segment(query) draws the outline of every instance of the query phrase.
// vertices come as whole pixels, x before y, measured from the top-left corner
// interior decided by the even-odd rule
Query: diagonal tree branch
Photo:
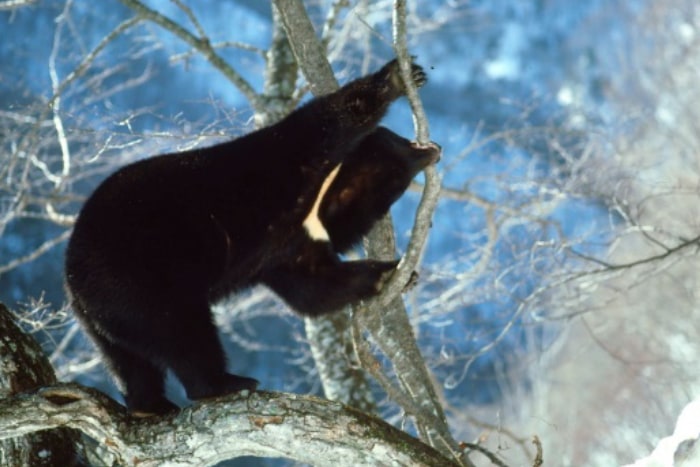
[[[313,95],[318,96],[330,93],[338,89],[338,83],[329,62],[326,58],[326,52],[322,43],[318,38],[302,2],[297,0],[275,0],[274,3],[282,18],[292,48],[303,73],[311,88]]]
[[[264,101],[247,81],[238,73],[217,53],[215,48],[211,43],[208,37],[204,36],[198,37],[170,19],[154,10],[149,8],[141,2],[137,0],[119,0],[125,5],[133,10],[140,17],[156,24],[169,31],[181,39],[203,55],[204,58],[208,61],[217,69],[244,94],[251,104],[255,112],[264,112]],[[190,9],[185,12],[196,27],[198,23]]]

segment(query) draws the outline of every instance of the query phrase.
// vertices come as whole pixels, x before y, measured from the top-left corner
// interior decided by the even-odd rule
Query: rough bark
[[[140,419],[128,418],[123,408],[101,393],[73,384],[61,384],[0,400],[0,439],[28,435],[47,428],[68,427],[79,429],[109,451],[116,463],[122,465],[156,466],[166,464],[172,466],[204,466],[241,456],[282,457],[313,465],[355,466],[360,465],[434,466],[456,465],[435,450],[382,421],[341,404],[310,396],[263,392],[257,392],[247,395],[240,393],[209,401],[183,410],[175,416]]]
[[[257,128],[268,126],[282,119],[293,110],[295,104],[294,99],[298,68],[278,12],[273,7],[272,18],[272,42],[266,54],[266,63],[263,93],[262,97],[264,104],[261,109],[256,109],[255,118]]]
[[[376,407],[371,392],[366,374],[359,365],[353,349],[352,339],[349,332],[351,323],[348,311],[343,311],[332,316],[320,319],[305,319],[306,334],[324,390],[324,394],[328,399],[344,403],[364,412],[371,413],[375,411]]]
[[[56,384],[55,372],[37,343],[31,336],[26,334],[15,324],[13,316],[5,306],[0,303],[0,401],[19,393],[47,385]],[[73,430],[59,429],[10,438],[5,437],[0,443],[0,466],[69,466],[79,464],[79,433]],[[18,417],[18,413],[13,414]]]
[[[312,93],[316,96],[327,94],[337,90],[338,84],[326,56],[325,48],[317,35],[301,1],[297,0],[275,0],[274,5],[281,14],[282,20],[295,56],[307,81],[311,87]]]

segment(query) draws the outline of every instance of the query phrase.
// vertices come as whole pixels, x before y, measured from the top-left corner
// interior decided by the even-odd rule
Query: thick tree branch
[[[302,2],[298,0],[275,0],[274,4],[281,16],[292,48],[303,73],[311,88],[312,93],[316,96],[327,94],[336,90],[338,86],[331,67],[326,57],[326,52],[322,43],[318,38]]]
[[[372,412],[375,408],[366,374],[356,360],[352,348],[349,330],[351,321],[348,313],[344,311],[331,315],[305,320],[306,333],[316,364],[325,394],[330,399],[340,401],[367,412]],[[338,90],[338,84],[326,58],[324,45],[317,37],[302,3],[294,0],[276,0],[275,5],[275,18],[278,14],[285,28],[289,42],[298,63],[309,84],[314,95],[320,95]]]
[[[403,408],[416,417],[423,440],[440,449],[445,454],[458,458],[462,457],[458,445],[451,437],[444,415],[422,356],[417,346],[403,303],[399,298],[406,284],[410,279],[419,260],[440,190],[439,178],[433,169],[434,177],[427,181],[425,193],[431,196],[427,201],[425,194],[422,200],[409,254],[380,297],[370,305],[371,312],[360,312],[362,325],[368,329],[383,351],[391,360],[408,396],[414,402]],[[300,66],[316,95],[331,92],[338,87],[327,60],[322,43],[317,37],[300,0],[275,0],[275,4],[281,13],[291,44]],[[368,238],[367,248],[369,257],[384,259],[393,259],[396,253],[393,224],[388,216],[377,224]],[[410,62],[405,45],[405,26],[401,40],[403,55],[399,57],[400,63],[408,69]],[[423,129],[427,127],[426,119],[420,110]],[[390,393],[396,394],[392,386],[384,388]],[[465,465],[470,465],[468,459],[462,458]],[[397,14],[405,16],[405,8]],[[413,88],[414,100],[418,100],[416,92]],[[422,131],[427,137],[427,129]]]
[[[0,401],[0,440],[25,435],[50,428],[67,427],[78,429],[95,440],[112,453],[116,462],[122,465],[156,466],[166,464],[173,466],[194,466],[213,465],[223,460],[241,456],[283,457],[314,465],[355,466],[360,465],[450,466],[454,464],[436,451],[386,423],[342,404],[311,396],[264,392],[230,395],[188,408],[173,416],[158,418],[135,419],[127,416],[123,408],[101,393],[73,384],[59,384]]]

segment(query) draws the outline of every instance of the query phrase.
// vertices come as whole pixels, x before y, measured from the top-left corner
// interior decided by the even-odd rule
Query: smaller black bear
[[[375,73],[349,83],[334,93],[314,99],[276,124],[222,144],[180,153],[154,157],[126,166],[107,178],[87,200],[79,215],[66,252],[66,282],[76,316],[102,352],[125,397],[129,411],[137,413],[163,413],[177,408],[164,397],[164,374],[169,367],[178,378],[190,399],[200,399],[257,387],[257,380],[226,373],[226,360],[211,317],[210,303],[234,291],[259,283],[267,285],[301,315],[318,316],[377,294],[396,266],[396,261],[341,261],[337,254],[351,249],[402,194],[416,173],[439,159],[440,148],[434,143],[420,147],[378,125],[389,104],[405,92],[396,60]],[[420,87],[426,80],[423,69],[413,64],[412,79]]]

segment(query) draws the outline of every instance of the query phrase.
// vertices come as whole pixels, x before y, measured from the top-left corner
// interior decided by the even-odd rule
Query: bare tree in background
[[[700,358],[700,286],[697,263],[700,244],[700,150],[697,73],[700,62],[700,8],[694,1],[674,0],[666,3],[649,2],[640,10],[611,9],[609,14],[626,16],[633,28],[630,36],[596,52],[596,59],[623,71],[604,80],[599,89],[609,107],[605,129],[592,123],[589,143],[570,181],[573,192],[591,194],[609,204],[614,231],[608,247],[594,254],[573,244],[563,244],[564,253],[577,262],[577,270],[551,277],[539,296],[552,306],[540,319],[551,323],[561,334],[530,369],[533,385],[530,397],[514,390],[512,397],[518,423],[504,415],[504,423],[518,433],[536,432],[543,441],[545,454],[561,461],[560,465],[617,465],[630,463],[650,452],[659,439],[671,432],[681,408],[700,393],[697,363]],[[517,463],[518,456],[507,456],[508,460]],[[596,34],[593,24],[589,33]]]

